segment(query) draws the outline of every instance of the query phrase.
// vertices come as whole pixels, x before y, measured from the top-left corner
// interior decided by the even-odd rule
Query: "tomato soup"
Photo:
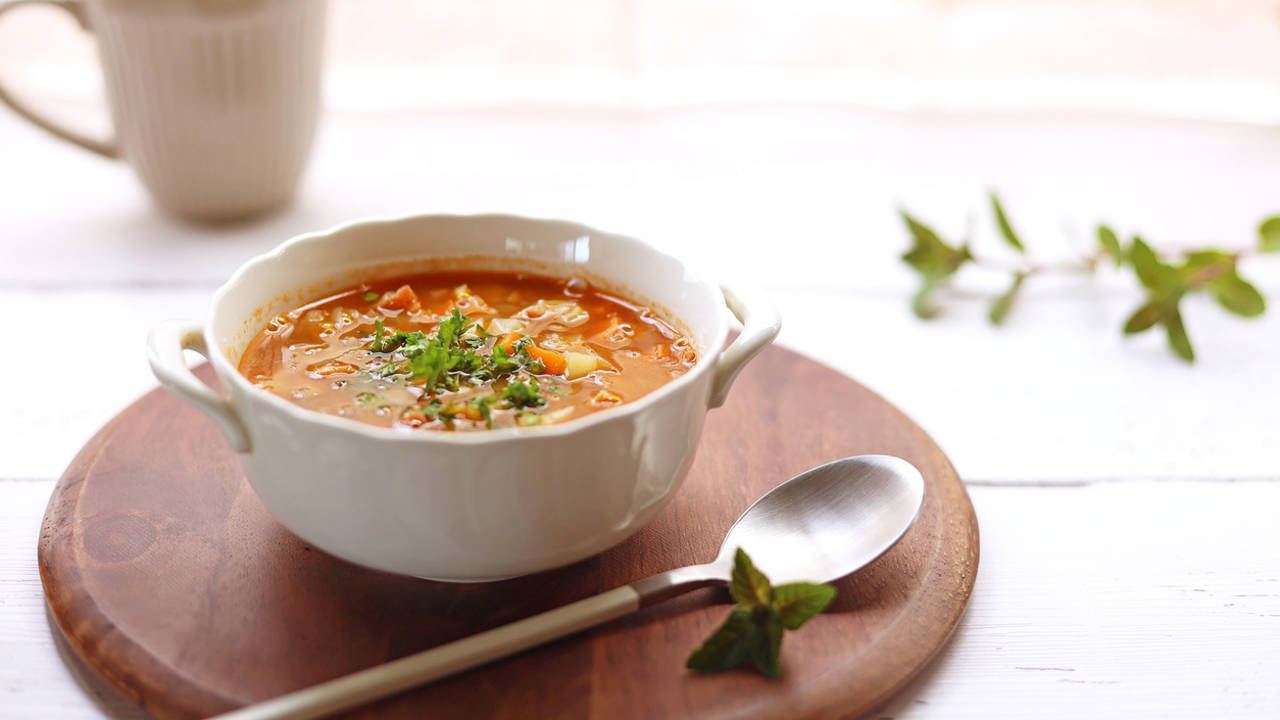
[[[692,368],[698,358],[694,344],[650,308],[595,287],[580,278],[559,279],[529,274],[486,272],[454,272],[417,275],[362,284],[310,302],[275,318],[252,340],[240,361],[239,371],[258,386],[303,407],[372,424],[406,430],[466,431],[559,423],[636,400]]]

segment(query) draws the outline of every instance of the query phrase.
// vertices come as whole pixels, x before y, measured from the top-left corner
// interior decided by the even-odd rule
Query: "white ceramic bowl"
[[[435,216],[354,222],[326,232],[299,236],[243,265],[214,295],[209,322],[171,321],[153,328],[148,341],[151,366],[163,385],[212,416],[239,455],[251,485],[270,511],[295,534],[332,554],[372,568],[439,580],[476,581],[499,579],[564,565],[591,556],[627,538],[654,517],[679,487],[693,459],[707,408],[720,406],[738,370],[776,336],[781,322],[770,305],[701,280],[679,261],[636,240],[566,222],[497,216]],[[634,402],[558,425],[461,433],[399,431],[306,410],[254,386],[236,370],[242,351],[269,319],[323,293],[368,279],[451,267],[526,270],[555,275],[577,274],[652,306],[692,336],[700,352],[695,368]],[[220,396],[197,379],[185,366],[184,348],[208,356],[226,394]],[[729,348],[726,302],[745,327]]]

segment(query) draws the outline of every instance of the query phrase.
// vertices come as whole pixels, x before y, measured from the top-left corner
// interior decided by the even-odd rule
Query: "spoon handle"
[[[409,656],[218,716],[215,720],[270,720],[316,718],[352,708],[507,656],[618,618],[636,611],[641,607],[641,595],[629,584],[580,601]]]

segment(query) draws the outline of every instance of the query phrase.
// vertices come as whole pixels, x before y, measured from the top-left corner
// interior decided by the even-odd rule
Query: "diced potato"
[[[600,360],[597,356],[585,353],[573,352],[566,352],[565,356],[567,368],[567,378],[570,380],[578,379],[600,368]]]

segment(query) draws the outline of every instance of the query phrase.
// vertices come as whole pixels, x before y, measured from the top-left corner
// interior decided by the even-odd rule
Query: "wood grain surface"
[[[62,477],[49,503],[39,542],[39,567],[51,613],[70,650],[125,700],[159,718],[201,717],[322,681],[554,607],[673,567],[710,560],[727,528],[754,499],[780,482],[816,464],[858,453],[894,453],[914,463],[926,478],[927,494],[920,518],[902,542],[870,566],[840,583],[836,604],[784,642],[784,677],[776,683],[746,671],[699,677],[682,669],[685,657],[723,618],[730,599],[721,589],[700,591],[604,627],[373,705],[354,715],[366,717],[615,718],[646,717],[849,717],[875,710],[922,668],[947,638],[962,613],[978,567],[978,531],[969,498],[946,457],[922,430],[886,401],[837,372],[789,351],[771,347],[745,370],[724,408],[711,413],[692,473],[669,507],[634,538],[601,555],[559,570],[493,584],[450,585],[368,571],[311,548],[275,522],[256,498],[213,424],[191,407],[157,389],[117,416],[88,443]]]

